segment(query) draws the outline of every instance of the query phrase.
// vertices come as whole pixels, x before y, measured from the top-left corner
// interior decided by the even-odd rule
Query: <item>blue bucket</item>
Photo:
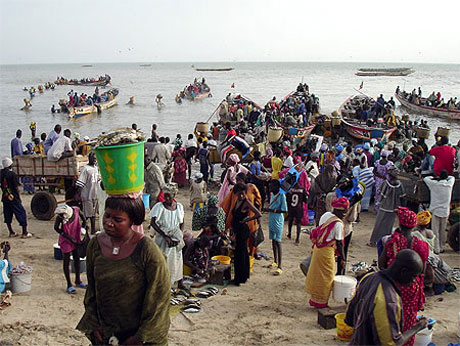
[[[315,211],[311,210],[308,210],[308,214],[309,224],[312,225],[314,224],[315,220]]]
[[[145,209],[149,209],[149,202],[150,194],[148,194],[144,193],[142,196],[143,204],[144,202]]]

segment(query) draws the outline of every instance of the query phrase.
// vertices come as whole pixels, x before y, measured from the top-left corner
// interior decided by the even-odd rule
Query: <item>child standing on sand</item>
[[[203,178],[203,173],[196,173],[194,178],[190,182],[190,205],[193,211],[201,208],[205,206],[207,199],[207,185]]]
[[[282,258],[281,241],[284,223],[284,214],[287,210],[286,195],[280,193],[280,185],[279,180],[273,179],[269,183],[269,191],[271,195],[269,208],[263,210],[269,213],[269,239],[272,240],[272,245],[274,257],[274,261],[270,267],[277,268],[273,275],[282,275],[282,265],[281,267]]]

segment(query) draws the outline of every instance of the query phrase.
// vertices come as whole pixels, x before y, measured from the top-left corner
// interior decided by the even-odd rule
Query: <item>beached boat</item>
[[[395,96],[402,106],[413,112],[426,115],[433,116],[443,117],[456,120],[460,120],[460,110],[451,110],[443,108],[432,107],[424,105],[419,105],[411,103],[405,98],[401,92],[395,94]],[[426,99],[422,97],[422,103],[426,101]]]
[[[412,68],[360,68],[355,74],[355,75],[360,76],[406,76],[411,74],[415,72]]]
[[[68,107],[69,118],[74,118],[79,117],[93,113],[99,113],[103,111],[116,105],[118,100],[118,96],[119,90],[117,89],[111,89],[106,93],[113,93],[113,98],[103,102],[96,103],[92,105],[88,105],[76,107]]]
[[[196,71],[203,72],[225,72],[234,70],[234,68],[230,67],[226,68],[195,68]]]
[[[381,123],[378,127],[368,126],[364,123],[360,123],[356,118],[356,110],[359,104],[366,102],[371,110],[376,101],[362,94],[360,94],[348,98],[339,108],[338,112],[342,117],[342,124],[347,132],[350,136],[360,140],[369,140],[373,138],[379,139],[385,137],[389,138],[397,129],[397,127],[388,127]]]
[[[111,78],[109,75],[105,75],[104,77],[87,79],[83,79],[79,80],[75,79],[68,80],[61,77],[56,80],[55,84],[59,85],[63,85],[84,86],[105,86],[109,84],[110,84]]]

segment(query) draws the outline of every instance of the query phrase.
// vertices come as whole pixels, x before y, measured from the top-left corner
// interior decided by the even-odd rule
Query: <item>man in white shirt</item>
[[[423,179],[430,191],[430,205],[429,209],[433,216],[431,222],[432,230],[436,237],[435,240],[434,252],[437,254],[444,252],[445,245],[447,238],[446,230],[447,226],[447,221],[450,210],[450,205],[453,187],[455,182],[455,177],[449,176],[447,170],[441,170],[439,181],[432,177],[426,177]]]
[[[57,161],[62,158],[67,157],[73,156],[74,153],[72,148],[71,141],[70,136],[71,138],[71,132],[69,128],[64,131],[64,136],[58,138],[47,152],[47,156],[48,160],[53,161]]]
[[[160,137],[160,144],[156,145],[153,149],[152,155],[152,159],[153,161],[156,157],[158,159],[158,163],[163,166],[162,167],[163,169],[166,164],[167,164],[169,159],[171,158],[171,154],[165,143],[165,141],[164,137]]]
[[[78,180],[76,181],[76,185],[79,189],[80,196],[82,201],[83,211],[84,216],[86,219],[90,219],[91,229],[91,234],[95,234],[95,224],[96,214],[98,207],[98,193],[97,193],[99,177],[99,172],[96,166],[96,159],[95,154],[91,152],[88,157],[89,161],[88,165],[84,166],[81,170]],[[102,218],[102,215],[99,216]]]

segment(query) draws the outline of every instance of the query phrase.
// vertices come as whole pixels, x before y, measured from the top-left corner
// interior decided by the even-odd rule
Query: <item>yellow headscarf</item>
[[[424,226],[428,225],[430,223],[432,216],[430,212],[428,211],[420,211],[417,215],[417,225]]]

